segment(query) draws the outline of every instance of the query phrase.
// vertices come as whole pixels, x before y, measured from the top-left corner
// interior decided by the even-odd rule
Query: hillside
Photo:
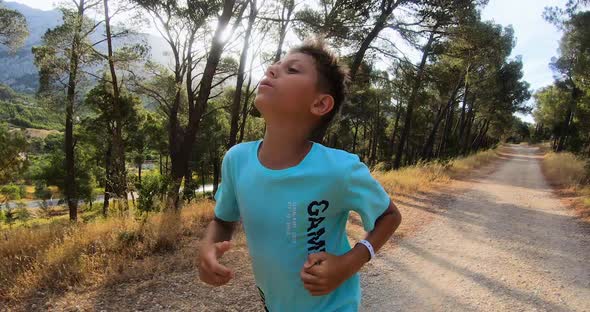
[[[33,96],[16,92],[6,85],[0,84],[0,122],[8,122],[12,127],[25,128],[32,128],[41,130],[61,130],[63,127],[63,118],[58,109],[43,104]],[[32,134],[32,136],[45,136],[41,134]],[[39,133],[45,133],[42,131]]]
[[[38,72],[34,62],[32,51],[32,47],[42,44],[42,37],[47,30],[61,24],[62,20],[61,13],[57,10],[46,11],[35,9],[19,3],[11,2],[2,2],[7,7],[19,11],[24,15],[28,23],[30,35],[25,42],[24,46],[13,55],[4,47],[0,47],[0,66],[3,70],[0,73],[0,83],[7,85],[17,91],[33,94],[38,88]],[[162,38],[148,34],[138,34],[132,40],[126,39],[125,43],[143,41],[147,42],[151,49],[151,58],[162,64],[166,64],[168,59],[165,42]],[[101,28],[96,32],[95,39],[102,38],[103,29]],[[101,45],[98,49],[106,50],[106,45]],[[115,47],[122,42],[115,42]]]

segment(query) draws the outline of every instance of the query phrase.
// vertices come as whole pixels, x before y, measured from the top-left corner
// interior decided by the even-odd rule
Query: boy
[[[241,219],[245,231],[256,283],[266,311],[280,312],[291,311],[358,311],[361,295],[358,271],[390,237],[400,224],[402,216],[379,183],[372,178],[367,167],[353,154],[323,146],[310,140],[319,140],[343,103],[347,76],[345,69],[321,41],[316,39],[294,48],[280,61],[268,68],[258,88],[255,104],[265,120],[266,130],[263,140],[238,144],[227,151],[222,163],[222,182],[216,194],[215,218],[209,225],[201,244],[199,270],[201,280],[215,286],[225,285],[233,276],[233,271],[219,263],[218,259],[230,248],[230,240],[236,223]],[[346,236],[345,226],[350,210],[358,212],[369,235],[351,249]]]

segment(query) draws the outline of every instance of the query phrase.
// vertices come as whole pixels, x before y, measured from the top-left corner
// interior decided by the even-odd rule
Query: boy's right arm
[[[225,266],[219,263],[218,259],[227,251],[231,248],[230,242],[235,226],[237,222],[232,222],[224,221],[216,217],[207,226],[205,235],[201,242],[199,257],[199,273],[200,279],[204,282],[214,286],[220,286],[226,284],[233,278],[234,272]]]

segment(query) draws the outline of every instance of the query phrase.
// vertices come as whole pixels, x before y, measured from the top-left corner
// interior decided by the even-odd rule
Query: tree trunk
[[[368,162],[369,166],[372,166],[373,164],[373,157],[374,159],[373,153],[374,139],[375,125],[372,125],[369,132],[369,137],[368,156]]]
[[[85,4],[85,0],[80,0],[77,7],[78,10],[77,15],[78,21],[75,29],[70,52],[69,63],[68,84],[66,100],[66,114],[65,137],[65,169],[66,173],[65,182],[65,189],[64,191],[69,211],[70,221],[74,222],[78,220],[78,193],[76,187],[75,147],[76,143],[74,137],[74,108],[76,97],[77,80],[80,58],[78,51],[82,42],[81,34],[82,30],[82,25],[84,21],[84,13],[86,9]]]
[[[363,125],[363,133],[361,143],[362,143],[366,142],[366,138],[367,126],[365,125]],[[361,152],[361,160],[365,161],[365,158],[367,150],[366,148],[363,148]]]
[[[365,55],[371,44],[374,40],[379,34],[387,25],[387,21],[395,8],[403,1],[387,0],[382,0],[381,7],[380,5],[381,12],[371,30],[363,40],[358,51],[355,53],[354,58],[352,65],[350,69],[350,76],[352,82],[356,76]]]
[[[405,160],[404,165],[407,166],[411,165],[412,161],[411,156],[412,158],[412,145],[408,143],[408,145],[406,149],[405,150]]]
[[[378,135],[380,127],[381,127],[380,122],[380,102],[381,101],[377,100],[376,119],[374,123],[372,134],[372,141],[370,157],[370,162],[371,166],[375,165],[377,157]]]
[[[176,145],[178,140],[170,141],[171,157],[171,180],[168,192],[168,199],[167,208],[177,210],[181,207],[178,193],[189,157],[195,143],[196,136],[199,129],[202,115],[206,112],[207,105],[211,91],[214,76],[226,42],[221,40],[222,35],[233,13],[235,0],[225,0],[223,6],[223,10],[218,20],[218,24],[211,42],[211,47],[208,54],[203,74],[200,81],[198,93],[192,106],[189,100],[189,112],[188,125],[183,137],[180,145]],[[244,13],[242,9],[240,16]]]
[[[137,206],[134,193],[132,192],[130,192],[131,197],[133,206],[135,208],[137,208]]]
[[[436,133],[438,130],[439,126],[442,121],[443,117],[449,117],[449,110],[452,110],[452,106],[454,101],[454,98],[449,100],[450,101],[447,105],[442,113],[437,118],[434,126],[430,134],[422,154],[424,155],[423,158],[429,160],[433,156],[433,152],[435,143]],[[440,140],[446,140],[445,135],[447,129],[445,124],[443,136]],[[450,114],[452,115],[452,111]]]
[[[445,115],[448,104],[442,108],[443,105],[439,106],[435,119],[435,121],[427,139],[422,149],[421,154],[421,159],[425,160],[429,160],[432,156],[432,152],[437,131],[439,127],[440,123]]]
[[[463,99],[460,118],[458,124],[458,142],[461,142],[463,135],[465,119],[465,112],[467,103],[467,99],[469,91],[469,82],[468,78],[470,67],[470,63],[467,67],[464,78],[464,90]]]
[[[436,134],[441,123],[444,117],[448,117],[448,111],[452,109],[454,102],[455,104],[455,99],[460,88],[462,83],[462,79],[460,79],[456,86],[453,90],[448,100],[446,105],[440,114],[438,114],[432,129],[428,138],[422,151],[422,159],[430,160],[433,155],[434,146],[435,144]],[[445,139],[443,133],[443,140]],[[446,131],[446,125],[445,128]]]
[[[162,161],[162,154],[163,153],[159,152],[159,174],[161,175],[163,174]]]
[[[142,168],[143,162],[140,162],[138,165],[138,184],[141,185],[142,173]]]
[[[353,141],[352,152],[353,154],[356,153],[357,140],[358,134],[358,130],[359,126],[358,122],[355,122],[354,131]]]
[[[400,116],[401,114],[401,102],[398,102],[398,103],[396,111],[396,116],[392,133],[390,141],[390,149],[388,157],[389,160],[393,156],[394,150],[395,141],[397,134]]]
[[[461,140],[463,141],[462,154],[467,155],[470,151],[471,145],[469,144],[470,140],[472,126],[475,118],[475,110],[474,106],[475,102],[476,99],[474,98],[471,104],[470,104],[465,123],[465,127],[466,129],[464,133],[464,138]]]
[[[167,176],[170,172],[169,167],[169,156],[167,155],[165,155],[165,159],[164,168],[165,173]]]
[[[205,187],[206,185],[205,176],[204,161],[201,161],[200,170],[201,168],[201,178],[202,194],[204,198],[205,196]]]
[[[193,189],[192,180],[192,175],[193,171],[192,170],[193,168],[189,165],[188,164],[184,178],[184,187],[183,191],[184,197],[188,199],[189,201],[193,198],[195,194],[194,195],[195,190]],[[192,192],[194,193],[187,196],[187,192]]]
[[[74,107],[77,83],[77,77],[80,58],[78,51],[81,41],[81,35],[85,9],[85,0],[80,0],[77,9],[78,9],[77,16],[78,20],[72,41],[69,62],[69,72],[67,92],[66,107],[65,142],[65,163],[66,167],[65,188],[65,195],[69,211],[69,215],[70,221],[77,221],[77,208],[78,202],[76,184],[75,179],[76,175],[75,166],[75,142],[73,132]]]
[[[481,146],[483,139],[486,135],[489,128],[490,121],[488,120],[484,120],[484,122],[481,129],[480,129],[479,133],[474,140],[472,144],[472,149],[474,150],[478,150]]]
[[[250,69],[248,77],[248,81],[246,89],[246,95],[242,109],[242,119],[240,127],[240,131],[238,143],[239,143],[243,142],[245,133],[245,129],[247,121],[247,118],[249,114],[249,107],[250,99],[254,91],[250,91],[251,87],[252,77],[252,69],[253,65],[254,57],[252,57],[250,63]]]
[[[396,155],[393,166],[394,170],[400,168],[403,153],[406,142],[410,133],[412,116],[419,89],[420,89],[424,73],[426,62],[432,46],[434,39],[436,28],[431,32],[429,39],[423,49],[423,53],[422,57],[414,83],[408,103],[404,124],[401,135]]]
[[[112,101],[114,117],[114,131],[112,134],[112,149],[113,157],[112,161],[113,173],[113,191],[119,199],[123,199],[123,202],[126,208],[128,207],[127,190],[125,163],[125,152],[122,131],[123,123],[121,110],[120,93],[117,75],[115,68],[115,60],[113,52],[112,37],[111,32],[108,0],[104,0],[105,28],[106,32],[107,50],[108,61],[111,77],[111,82],[113,90],[113,96]]]
[[[454,111],[454,107],[455,103],[453,103],[450,108],[447,112],[443,133],[440,144],[439,145],[437,153],[437,157],[445,156],[449,153],[446,152],[447,147],[449,143],[449,140],[451,140],[451,136],[454,120],[453,122],[455,112]]]
[[[275,54],[274,58],[274,62],[280,61],[282,54],[282,47],[284,43],[284,39],[285,39],[288,26],[291,20],[290,19],[292,14],[294,10],[295,4],[294,0],[287,0],[283,2],[284,6],[282,7],[281,18],[279,33],[279,40],[277,48]],[[286,18],[285,16],[286,13]]]
[[[247,59],[248,49],[251,43],[249,41],[254,22],[257,15],[256,0],[250,0],[250,14],[248,19],[248,23],[244,38],[244,41],[240,58],[236,86],[231,109],[231,115],[229,139],[227,150],[236,144],[238,131],[238,123],[240,115],[240,108],[244,75]]]
[[[109,141],[106,151],[105,156],[105,186],[103,206],[103,211],[102,213],[105,218],[108,214],[110,197],[112,190],[112,166],[111,162],[112,156],[112,147]]]
[[[214,158],[212,159],[213,167],[213,193],[211,194],[215,195],[218,189],[219,180],[220,174],[219,157],[217,153],[218,152],[214,153]]]
[[[65,160],[66,166],[65,189],[65,195],[69,210],[69,215],[70,221],[77,221],[77,203],[78,205],[77,192],[75,178],[76,173],[75,168],[75,145],[73,135],[73,111],[75,92],[75,82],[71,82],[68,87],[68,95],[66,113],[65,140]],[[71,73],[69,77],[72,77]]]
[[[563,124],[562,129],[557,145],[556,151],[559,152],[563,151],[565,149],[566,141],[570,131],[570,125],[574,115],[576,109],[578,98],[581,91],[574,85],[572,89],[569,104],[567,107],[566,115]]]

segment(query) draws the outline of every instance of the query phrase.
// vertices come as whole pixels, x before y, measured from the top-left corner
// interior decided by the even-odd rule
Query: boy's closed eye
[[[285,62],[284,65],[286,66],[287,70],[287,72],[292,73],[297,73],[301,72],[299,70],[296,66],[293,65],[299,61],[300,60],[295,59],[293,60],[289,60]],[[283,61],[278,61],[274,63],[273,66],[277,66],[277,67],[283,64]]]

